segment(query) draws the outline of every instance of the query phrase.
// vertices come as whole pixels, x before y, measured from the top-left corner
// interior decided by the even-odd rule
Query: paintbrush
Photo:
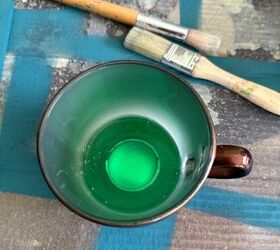
[[[189,29],[184,27],[167,22],[157,18],[145,15],[136,10],[126,7],[104,1],[98,0],[54,0],[54,1],[89,11],[112,20],[130,25],[139,27],[153,32],[161,34],[165,36],[174,38],[183,42],[205,53],[211,54],[215,54],[219,50],[221,43],[221,39],[217,36],[193,29]]]
[[[130,30],[130,31],[126,37],[124,43],[125,47],[145,56],[153,59],[194,77],[209,80],[217,83],[231,90],[255,104],[275,114],[280,115],[280,93],[253,82],[241,78],[223,70],[212,63],[205,57],[199,54],[178,45],[148,31],[135,27]]]

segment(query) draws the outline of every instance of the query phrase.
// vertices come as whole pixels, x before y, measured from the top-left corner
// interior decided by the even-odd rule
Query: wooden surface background
[[[203,98],[211,113],[217,131],[219,143],[240,145],[250,149],[254,158],[254,169],[251,175],[245,178],[236,180],[207,180],[205,186],[187,207],[180,209],[177,215],[155,225],[136,229],[114,229],[96,225],[79,217],[68,210],[52,198],[40,176],[34,152],[34,139],[37,121],[47,101],[70,79],[78,73],[96,64],[113,59],[143,59],[121,48],[122,36],[127,32],[128,27],[96,16],[69,9],[50,1],[28,0],[15,0],[15,10],[8,49],[5,55],[4,68],[0,85],[0,188],[0,249],[160,249],[280,249],[280,118],[257,107],[226,89],[204,81],[197,81],[187,78]],[[223,37],[225,50],[230,58],[224,59],[226,66],[256,81],[271,79],[270,86],[279,90],[280,78],[279,62],[280,56],[280,2],[276,0],[202,0],[199,8],[201,12],[200,27]],[[184,0],[132,0],[118,0],[123,4],[140,9],[148,13],[177,22],[182,21],[190,10],[185,8],[200,1]],[[255,61],[238,60],[238,58],[257,60]]]

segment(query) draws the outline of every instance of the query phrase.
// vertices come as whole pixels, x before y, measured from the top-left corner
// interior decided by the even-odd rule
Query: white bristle
[[[197,30],[190,29],[186,39],[186,43],[202,51],[214,54],[218,51],[221,45],[221,39],[217,36]]]
[[[151,58],[157,61],[161,61],[163,57],[169,49],[172,44],[171,42],[159,36],[152,33],[136,27],[133,27],[129,32],[125,39],[124,44],[125,47],[134,51],[140,54]]]

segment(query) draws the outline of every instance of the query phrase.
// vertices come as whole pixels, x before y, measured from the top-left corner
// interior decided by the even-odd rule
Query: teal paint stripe
[[[280,230],[280,200],[257,196],[241,193],[223,190],[223,189],[204,186],[191,201],[187,206],[189,208],[206,213],[231,219],[243,223],[254,226],[276,230]]]
[[[35,153],[36,149],[35,141],[37,126],[48,96],[49,89],[51,81],[51,69],[47,67],[44,60],[38,59],[17,57],[16,60],[12,80],[9,87],[2,127],[0,138],[0,190],[4,192],[12,192],[33,195],[50,198],[54,198],[52,194],[49,190],[41,174]]]
[[[229,57],[225,58],[213,57],[208,59],[212,60],[211,61],[223,69],[227,70],[227,71],[244,78],[255,82],[278,91],[280,91],[280,63],[260,61],[248,60],[244,60],[239,58]]]
[[[199,27],[200,14],[201,2],[203,0],[181,0],[180,3],[180,21],[181,25],[183,25],[189,28],[198,29]]]
[[[210,60],[215,64],[221,68],[236,75],[248,80],[253,81],[257,83],[275,90],[280,92],[280,84],[279,86],[280,78],[280,63],[259,61],[249,60],[244,60],[237,58],[231,57],[221,58],[215,57],[211,57]],[[223,87],[215,83],[205,80],[192,78],[181,73],[176,73],[192,84],[202,84],[211,87],[223,88]]]
[[[14,8],[14,1],[12,0],[1,0],[0,3],[0,52],[0,80],[2,73],[3,65],[8,44],[11,28],[13,18]]]
[[[98,243],[96,247],[97,250],[108,250],[106,249],[115,250],[166,250],[170,249],[174,227],[176,222],[176,216],[172,216],[164,220],[155,224],[140,227],[136,228],[115,228],[103,226],[100,227],[99,238]]]
[[[71,8],[67,8],[59,11],[51,10],[38,11],[34,10],[16,10],[15,15],[13,29],[8,49],[18,56],[29,56],[42,58],[49,57],[66,57],[84,59],[95,61],[100,61],[115,60],[123,58],[128,58],[132,59],[139,58],[136,54],[124,48],[122,44],[125,37],[91,36],[87,36],[83,28],[86,27],[86,13]]]

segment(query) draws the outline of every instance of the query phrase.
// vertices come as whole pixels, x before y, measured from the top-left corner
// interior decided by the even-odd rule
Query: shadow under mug
[[[113,226],[135,226],[155,222],[169,216],[187,203],[201,187],[207,177],[216,178],[235,178],[247,175],[252,169],[252,158],[248,150],[241,147],[225,145],[216,146],[216,136],[210,115],[203,101],[192,87],[183,80],[167,70],[149,63],[134,61],[115,61],[96,66],[80,74],[63,87],[53,99],[45,111],[38,131],[37,144],[37,152],[42,172],[50,188],[62,203],[81,216],[95,222]]]

